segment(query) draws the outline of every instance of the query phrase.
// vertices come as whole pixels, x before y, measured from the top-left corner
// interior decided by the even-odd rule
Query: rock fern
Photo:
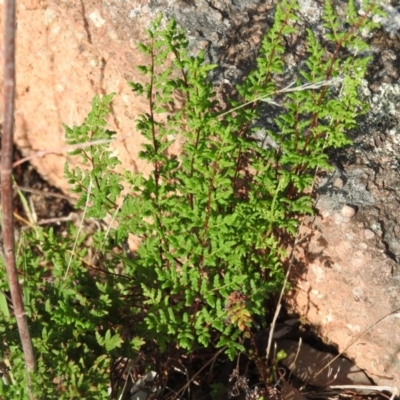
[[[81,167],[72,168],[66,164],[65,174],[78,197],[77,207],[84,208],[84,217],[102,220],[111,215],[114,224],[93,234],[90,247],[101,264],[96,277],[86,271],[90,265],[86,253],[87,239],[71,227],[69,239],[61,239],[40,229],[28,235],[30,250],[18,255],[30,278],[28,289],[40,373],[47,377],[47,398],[58,392],[60,398],[94,395],[93,382],[105,391],[98,398],[104,398],[109,364],[120,354],[134,357],[141,344],[155,346],[161,351],[176,349],[190,353],[208,346],[223,347],[231,358],[245,349],[243,342],[256,328],[267,324],[267,301],[283,284],[286,250],[295,236],[301,216],[312,213],[313,206],[310,193],[316,169],[329,167],[326,149],[351,144],[345,133],[355,127],[357,117],[367,110],[357,95],[370,58],[359,31],[374,28],[368,16],[379,11],[372,2],[364,1],[364,14],[359,15],[352,0],[348,3],[347,21],[340,20],[329,0],[325,2],[323,18],[324,36],[307,29],[306,57],[291,74],[297,75],[291,86],[280,86],[288,72],[283,61],[286,50],[285,41],[300,30],[297,1],[285,0],[276,7],[275,22],[262,41],[254,70],[237,85],[237,94],[221,112],[208,73],[217,66],[204,64],[204,53],[190,54],[185,34],[173,20],[161,29],[161,16],[148,29],[149,43],[139,46],[150,62],[139,68],[147,80],[146,85],[130,81],[129,86],[148,103],[148,113],[138,116],[135,127],[147,139],[139,156],[153,166],[148,176],[130,171],[116,172],[119,161],[101,141],[113,139],[115,133],[107,130],[106,119],[114,94],[93,99],[92,110],[81,126],[65,127],[68,144],[98,143],[75,149],[70,155],[79,157]],[[11,316],[3,316],[2,328],[7,340],[0,343],[4,359],[11,350],[13,363],[12,374],[19,379],[22,375]],[[267,130],[260,123],[265,107],[274,107],[276,128]],[[140,246],[134,254],[124,252],[130,235],[140,238]],[[52,267],[52,281],[43,276],[38,260],[42,256]],[[24,392],[19,386],[2,383],[0,391],[7,394]],[[172,155],[169,149],[176,139],[182,143],[179,156]],[[267,144],[263,146],[255,138],[264,131]],[[45,382],[38,378],[37,386]]]

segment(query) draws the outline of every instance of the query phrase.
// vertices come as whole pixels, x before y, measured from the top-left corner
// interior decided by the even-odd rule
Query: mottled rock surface
[[[55,1],[31,0],[19,3],[18,11],[17,52],[17,88],[16,143],[27,156],[39,151],[53,152],[44,157],[36,155],[31,162],[49,182],[68,192],[68,187],[63,175],[65,156],[63,122],[69,126],[81,124],[90,109],[90,103],[95,94],[116,93],[110,125],[118,132],[117,140],[114,144],[125,167],[140,171],[147,167],[136,157],[143,139],[136,133],[134,119],[146,110],[145,100],[136,98],[127,85],[127,81],[144,81],[135,67],[148,62],[138,50],[137,42],[147,40],[145,30],[158,13],[162,12],[168,17],[174,17],[187,30],[193,51],[206,49],[208,61],[222,65],[214,74],[215,81],[230,87],[248,68],[254,58],[258,44],[267,26],[266,20],[268,9],[265,1],[200,1],[196,2],[131,0],[122,2],[112,1],[87,0]]]

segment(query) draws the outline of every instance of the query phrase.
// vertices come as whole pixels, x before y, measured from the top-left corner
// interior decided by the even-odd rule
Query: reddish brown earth
[[[81,124],[89,111],[91,102],[95,94],[117,93],[114,104],[116,112],[110,120],[111,128],[118,128],[118,149],[119,157],[126,167],[141,170],[144,166],[137,162],[137,154],[141,141],[140,136],[135,134],[133,118],[145,111],[145,105],[134,97],[127,84],[127,80],[140,80],[141,76],[133,67],[146,62],[136,48],[136,41],[141,39],[140,32],[144,29],[132,30],[132,36],[122,40],[117,25],[113,25],[112,21],[101,19],[104,12],[99,2],[81,1],[53,2],[31,1],[18,5],[17,58],[16,143],[25,155],[33,155],[31,162],[50,183],[68,193],[68,187],[63,175],[63,170],[66,159],[63,123],[69,126]],[[34,153],[43,151],[54,153],[41,157]]]
[[[400,119],[395,106],[387,110],[383,106],[362,125],[364,132],[355,137],[356,144],[346,153],[335,155],[340,166],[336,176],[321,182],[319,208],[320,214],[304,228],[303,234],[311,238],[310,244],[297,251],[298,262],[292,272],[293,292],[287,303],[314,327],[320,335],[343,351],[371,376],[377,384],[400,386],[400,333],[399,266],[400,255],[398,162],[396,156],[400,141],[397,127]],[[95,94],[116,93],[110,125],[117,131],[117,140],[112,144],[125,168],[143,171],[146,167],[137,158],[141,140],[134,127],[134,118],[147,109],[142,100],[135,98],[126,84],[127,80],[142,80],[134,67],[146,62],[138,51],[136,42],[144,39],[145,26],[159,9],[150,7],[147,1],[141,0],[123,2],[94,0],[24,0],[18,4],[18,15],[16,143],[44,178],[68,194],[68,187],[62,174],[66,160],[63,123],[70,126],[82,123],[90,108],[90,102]],[[227,56],[219,58],[233,63],[223,79],[245,72],[245,67],[235,68],[234,63],[243,63],[243,57],[251,56],[267,26],[261,15],[267,14],[269,8],[254,0],[243,4],[241,13],[232,14],[231,26],[240,27],[240,17],[246,29],[236,31],[242,40],[228,42],[230,37],[216,30],[211,38],[206,35],[207,29],[194,28],[191,34],[198,37],[197,47],[208,49],[213,60],[220,54],[209,43],[225,40]],[[212,8],[208,1],[200,1],[196,9],[184,2],[170,1],[168,6],[172,16],[178,8],[185,17],[197,11],[200,26],[205,16],[229,30],[229,16],[217,10],[233,11],[233,2],[216,1]],[[398,41],[380,36],[385,44],[385,58],[393,60],[384,67],[391,68],[391,76],[398,77],[395,51]],[[377,104],[383,105],[382,80],[374,82],[374,75],[370,80],[369,85]],[[389,103],[395,105],[399,98],[395,92]],[[351,216],[351,209],[342,209],[347,204],[357,212]],[[45,156],[36,154],[43,151],[52,153]]]
[[[305,249],[300,246],[297,252],[298,262],[294,267],[292,278],[294,285],[293,296],[287,300],[291,308],[297,311],[300,315],[313,324],[316,331],[328,342],[338,345],[338,349],[356,362],[359,367],[365,370],[374,381],[382,385],[396,385],[399,379],[400,365],[400,312],[398,305],[398,278],[392,274],[398,267],[397,263],[386,255],[379,232],[375,233],[371,230],[367,215],[361,210],[352,218],[344,217],[346,210],[331,213],[320,208],[322,215],[315,218],[310,226],[303,229],[303,234],[312,237]]]

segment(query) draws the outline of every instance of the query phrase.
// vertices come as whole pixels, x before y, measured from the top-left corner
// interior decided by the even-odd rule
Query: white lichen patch
[[[322,8],[318,5],[316,1],[312,0],[299,0],[298,2],[299,4],[300,12],[309,22],[314,23],[318,22],[321,18],[322,12]]]
[[[47,26],[51,25],[51,24],[56,17],[56,15],[55,11],[50,8],[47,8],[44,13],[44,22],[45,26]]]
[[[98,11],[94,11],[89,15],[89,19],[92,21],[96,28],[99,28],[103,26],[106,21],[100,15]]]
[[[135,18],[140,17],[144,14],[148,14],[150,11],[149,7],[147,6],[138,5],[136,6],[130,10],[129,14],[129,18]]]

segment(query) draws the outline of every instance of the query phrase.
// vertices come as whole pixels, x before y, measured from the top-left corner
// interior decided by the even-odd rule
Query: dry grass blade
[[[175,399],[181,398],[179,396],[184,393],[199,374],[209,365],[215,362],[215,361],[221,353],[223,353],[226,349],[226,347],[223,347],[209,360],[191,377],[188,381],[172,398],[172,400],[177,400]]]
[[[65,280],[67,276],[70,269],[73,258],[73,254],[75,254],[76,247],[78,242],[80,233],[82,230],[84,221],[91,195],[92,182],[91,178],[89,184],[87,191],[87,195],[85,207],[78,230],[76,236],[72,251],[71,257],[69,259],[67,268],[64,277]]]
[[[107,144],[113,141],[110,139],[103,139],[99,140],[91,141],[85,143],[81,143],[76,145],[70,145],[54,149],[38,151],[32,154],[17,161],[12,166],[15,167],[31,160],[38,157],[43,157],[50,154],[61,154],[65,153],[70,152],[79,148],[84,148],[96,145]]]
[[[356,343],[359,339],[370,331],[375,327],[381,322],[390,316],[398,315],[400,309],[397,309],[393,311],[392,312],[385,315],[373,324],[366,329],[361,333],[346,346],[342,351],[315,374],[313,375],[313,379],[314,379],[324,371],[328,368],[340,357],[346,352],[346,350]]]
[[[335,385],[328,388],[333,389],[354,389],[360,391],[376,392],[383,391],[387,391],[391,393],[391,395],[390,400],[394,400],[396,396],[399,396],[399,390],[397,387],[385,386],[362,385]]]
[[[281,361],[297,378],[306,383],[318,387],[324,387],[332,385],[370,385],[371,382],[367,375],[351,361],[343,357],[338,358],[327,352],[318,350],[305,343],[301,344],[295,341],[287,340],[280,340],[278,343],[278,350],[283,350],[287,356]],[[314,376],[314,372],[317,371],[326,364],[330,364],[330,368],[325,369],[324,373]]]
[[[33,189],[31,188],[26,187],[17,185],[14,185],[14,189],[19,190],[17,191],[25,192],[38,195],[45,197],[52,197],[61,199],[66,200],[72,203],[76,200],[72,197],[67,196],[62,194]]]
[[[255,103],[259,101],[266,102],[279,107],[283,106],[273,101],[270,97],[271,96],[278,94],[307,90],[323,88],[322,87],[326,86],[330,86],[335,85],[343,80],[339,78],[335,78],[329,80],[318,82],[305,84],[297,87],[293,88],[294,82],[289,85],[285,88],[279,90],[269,95],[265,95],[254,98],[254,99],[239,106],[222,113],[217,116],[221,117],[228,114],[233,112],[248,105]]]

